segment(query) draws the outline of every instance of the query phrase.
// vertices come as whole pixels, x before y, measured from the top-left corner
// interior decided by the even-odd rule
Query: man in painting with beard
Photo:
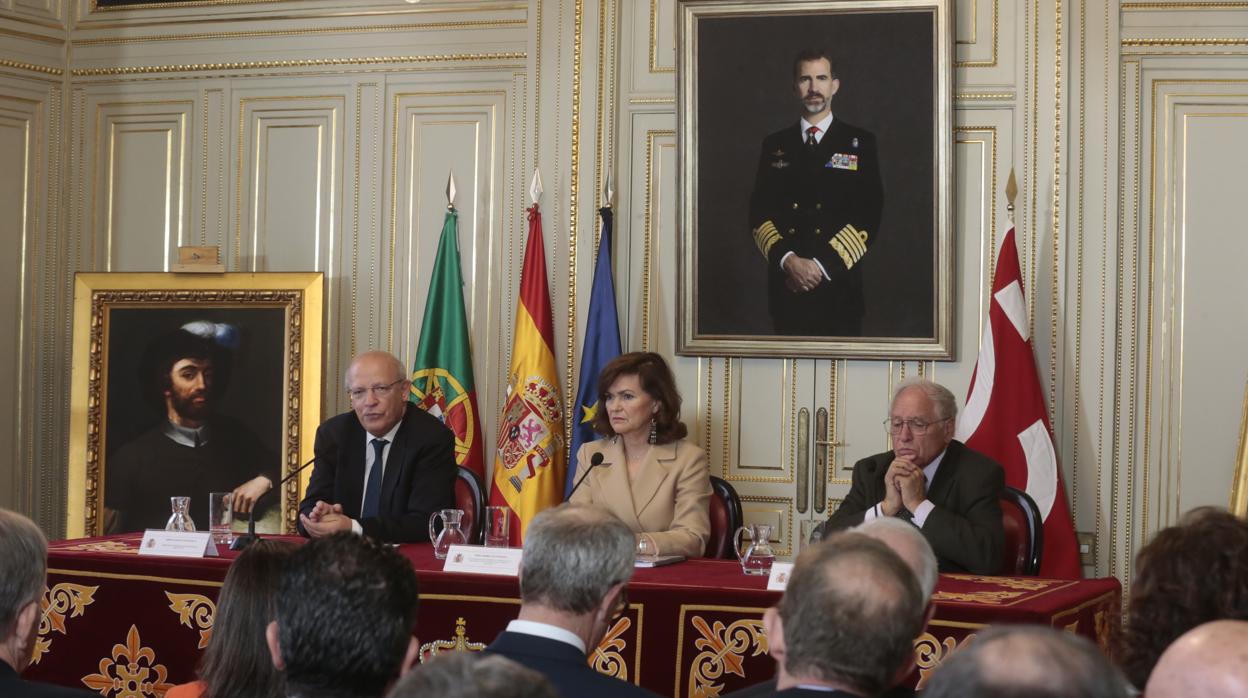
[[[159,423],[115,451],[107,460],[104,491],[106,510],[106,530],[131,531],[164,527],[171,514],[171,496],[190,496],[190,514],[198,530],[207,530],[208,492],[231,492],[235,515],[250,513],[258,498],[277,483],[280,460],[244,423],[215,411],[215,403],[228,385],[233,346],[237,345],[237,332],[233,326],[197,320],[156,339],[145,353],[140,370],[145,392],[164,417]],[[274,502],[271,498],[256,513],[257,518]]]
[[[769,309],[776,334],[807,336],[861,336],[864,311],[863,260],[878,237],[883,201],[882,185],[875,135],[834,116],[831,103],[841,84],[830,56],[820,49],[803,49],[793,59],[792,87],[801,113],[799,121],[764,138],[750,203],[750,227],[753,239],[767,266]]]

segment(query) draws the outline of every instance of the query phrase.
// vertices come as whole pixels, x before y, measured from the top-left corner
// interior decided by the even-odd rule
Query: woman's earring
[[[649,443],[653,445],[657,443],[657,427],[655,419],[653,417],[650,421]]]

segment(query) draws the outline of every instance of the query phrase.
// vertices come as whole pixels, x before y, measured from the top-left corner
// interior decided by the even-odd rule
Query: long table
[[[88,688],[107,696],[162,696],[169,686],[193,679],[197,660],[210,639],[218,592],[234,553],[199,560],[137,556],[139,536],[125,535],[55,542],[50,546],[48,588],[32,666],[26,678]],[[761,620],[764,609],[775,604],[781,594],[765,589],[766,578],[743,575],[737,562],[699,559],[663,568],[638,569],[628,588],[629,605],[589,660],[595,669],[670,696],[715,696],[771,678],[774,670]],[[939,663],[989,623],[1038,623],[1085,635],[1105,647],[1119,616],[1120,582],[1111,578],[1073,581],[1033,578],[942,575],[935,598],[936,612],[925,633],[915,641],[917,671],[912,679],[920,688]],[[518,585],[516,578],[443,572],[429,545],[403,545],[397,549],[412,562],[421,586],[418,632],[424,658],[442,651],[482,649],[519,612]]]

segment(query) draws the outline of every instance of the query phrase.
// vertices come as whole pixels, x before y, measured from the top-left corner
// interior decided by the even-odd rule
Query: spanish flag
[[[521,275],[507,396],[500,423],[490,500],[493,505],[508,505],[515,515],[513,545],[522,542],[524,529],[538,512],[561,502],[566,469],[566,457],[563,433],[562,400],[553,348],[553,324],[546,268],[540,211],[536,203],[528,210],[529,232]]]

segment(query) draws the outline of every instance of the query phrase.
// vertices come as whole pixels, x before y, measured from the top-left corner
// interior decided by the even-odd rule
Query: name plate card
[[[768,590],[784,591],[790,578],[794,563],[774,562],[771,568],[767,586]]]
[[[214,557],[219,555],[210,531],[200,532],[183,532],[148,529],[144,534],[139,550],[140,555],[171,557],[200,558],[205,556]]]
[[[453,545],[449,548],[443,571],[518,577],[522,548],[501,548],[461,545]]]

